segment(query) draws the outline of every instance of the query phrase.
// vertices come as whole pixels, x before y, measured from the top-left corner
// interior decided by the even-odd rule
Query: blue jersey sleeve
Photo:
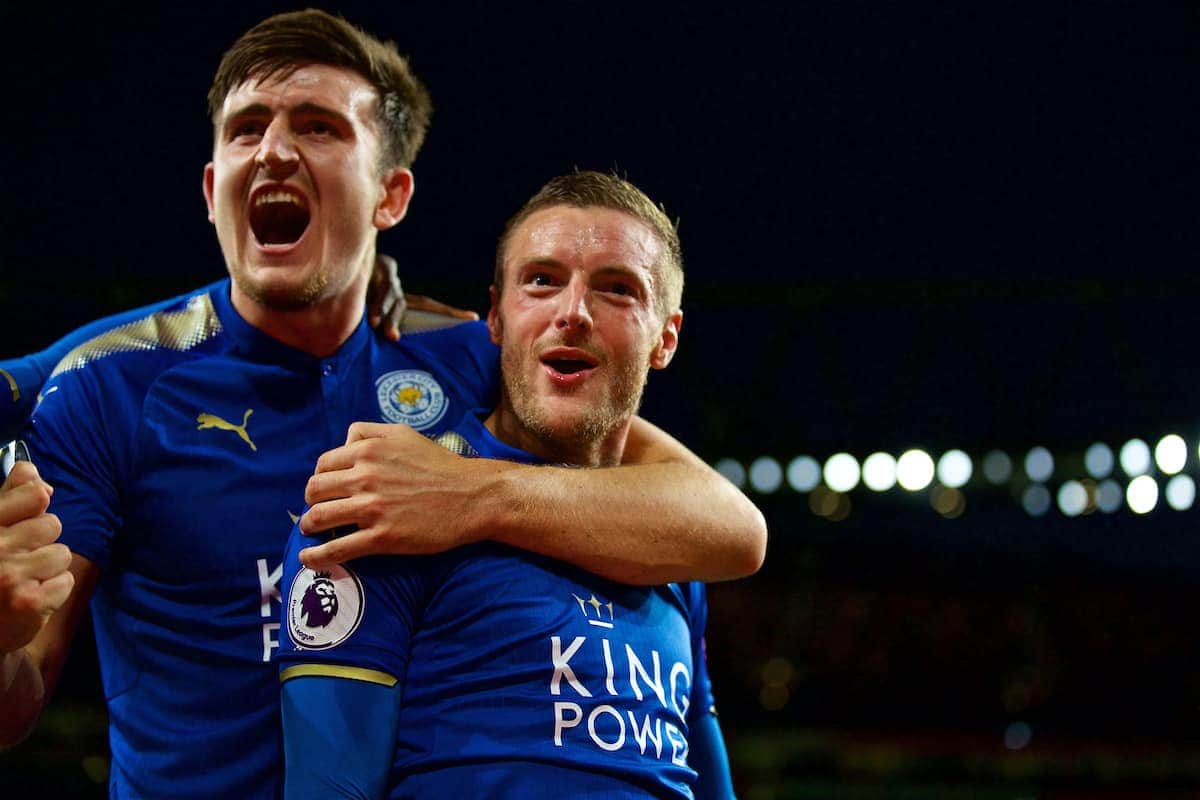
[[[31,457],[45,480],[56,488],[50,510],[61,518],[63,530],[60,540],[74,552],[104,568],[112,552],[114,536],[122,521],[119,488],[135,427],[140,414],[140,396],[119,390],[119,381],[105,379],[97,368],[67,371],[51,379],[43,388],[43,399],[33,415],[29,429],[24,435]]]
[[[140,319],[180,301],[180,296],[162,302],[113,315],[87,324],[68,334],[42,351],[21,357],[0,361],[0,441],[7,441],[17,436],[28,422],[40,391],[56,365],[78,346],[110,330]],[[198,291],[207,291],[210,287]]]
[[[328,570],[314,572],[299,564],[299,550],[318,542],[301,534],[298,523],[293,529],[285,552],[281,586],[286,588],[282,610],[280,646],[275,659],[280,669],[285,758],[285,798],[292,800],[327,797],[384,798],[392,763],[410,644],[424,600],[420,558],[370,557]]]
[[[686,587],[689,602],[694,671],[691,700],[687,714],[689,750],[688,762],[698,775],[694,791],[697,800],[721,800],[734,797],[732,781],[726,748],[716,714],[712,685],[707,669],[706,646],[704,636],[707,620],[706,587],[701,583],[689,583]]]
[[[318,800],[331,797],[373,799],[386,797],[397,733],[401,690],[399,684],[389,687],[366,682],[319,676],[306,676],[286,681],[282,687],[282,712],[285,764],[284,800]]]
[[[319,541],[301,534],[298,523],[290,536],[284,559],[281,587],[285,592],[283,597],[280,644],[276,657],[283,681],[297,674],[345,677],[387,685],[403,682],[407,670],[411,639],[418,626],[427,590],[426,557],[371,556],[318,573],[300,565],[298,551]]]

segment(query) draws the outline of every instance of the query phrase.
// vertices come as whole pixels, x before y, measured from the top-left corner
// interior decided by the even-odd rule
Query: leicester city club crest
[[[436,424],[445,414],[448,403],[445,393],[439,383],[430,373],[419,370],[400,370],[387,373],[376,380],[377,397],[382,415],[388,422],[405,424],[419,431],[424,430]]]
[[[305,568],[300,570],[293,581],[288,596],[288,625],[293,640],[298,646],[308,649],[327,649],[335,646],[349,637],[358,626],[363,616],[364,600],[363,588],[357,576],[345,567],[338,565],[329,570],[315,571]]]

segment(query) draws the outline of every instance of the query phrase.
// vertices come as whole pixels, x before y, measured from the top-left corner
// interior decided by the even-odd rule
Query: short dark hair
[[[676,224],[671,221],[663,208],[630,182],[614,174],[577,170],[571,173],[552,178],[507,221],[498,242],[494,282],[499,291],[503,286],[503,269],[508,243],[515,229],[536,212],[555,206],[563,205],[581,208],[600,207],[624,212],[646,224],[656,235],[663,246],[664,258],[660,266],[662,278],[657,287],[656,297],[661,315],[665,317],[680,307],[684,279],[681,247]]]
[[[285,78],[305,65],[320,64],[353,70],[369,82],[378,93],[382,144],[381,167],[411,166],[423,142],[432,112],[430,96],[392,41],[383,42],[337,16],[315,9],[277,14],[260,22],[240,37],[223,55],[208,94],[208,110],[215,125],[229,92],[251,79]]]

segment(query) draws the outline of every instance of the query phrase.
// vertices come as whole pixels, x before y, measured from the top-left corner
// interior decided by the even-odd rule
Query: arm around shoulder
[[[496,469],[487,502],[475,507],[482,512],[495,515],[479,525],[489,538],[566,561],[620,583],[647,585],[681,581],[720,581],[743,577],[759,570],[764,557],[767,533],[763,515],[745,495],[665,432],[639,418],[633,424],[622,466],[596,469],[570,469],[508,465]]]

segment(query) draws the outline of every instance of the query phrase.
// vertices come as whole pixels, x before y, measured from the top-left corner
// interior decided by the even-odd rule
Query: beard
[[[330,277],[327,271],[319,270],[310,275],[303,283],[297,284],[278,282],[269,283],[252,278],[249,272],[239,264],[231,264],[229,270],[233,280],[240,290],[258,305],[278,311],[299,311],[313,306],[326,295]]]
[[[594,402],[573,414],[570,420],[560,419],[541,403],[533,379],[533,369],[539,368],[541,363],[535,354],[521,353],[519,348],[504,346],[501,354],[502,402],[506,402],[523,429],[549,450],[566,455],[580,453],[600,443],[637,413],[645,386],[649,367],[649,354],[643,354],[634,362],[614,365],[602,359],[599,366],[608,373],[604,389]],[[572,342],[571,346],[587,349],[586,345]],[[580,463],[577,458],[567,458],[573,463]]]

